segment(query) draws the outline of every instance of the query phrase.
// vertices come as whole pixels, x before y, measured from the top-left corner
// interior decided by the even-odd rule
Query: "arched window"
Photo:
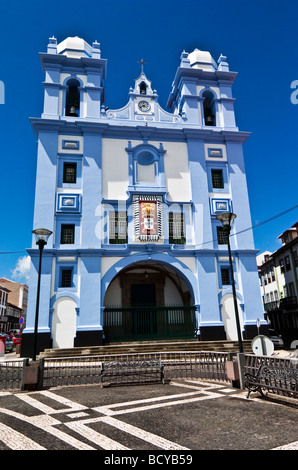
[[[147,91],[147,84],[146,86],[145,82],[141,82],[139,86],[140,92],[140,94],[142,94],[146,95]]]
[[[215,106],[214,97],[213,93],[209,91],[205,91],[202,95],[204,99],[203,104],[204,117],[204,121],[206,126],[214,126],[216,125],[215,114]]]
[[[80,95],[79,88],[80,84],[78,80],[74,79],[70,79],[67,83],[66,102],[65,116],[79,116],[80,106]]]

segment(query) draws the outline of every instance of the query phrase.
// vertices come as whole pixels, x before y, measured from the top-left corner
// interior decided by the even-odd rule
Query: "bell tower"
[[[95,41],[91,46],[85,41],[78,37],[70,37],[58,44],[56,38],[51,37],[47,49],[47,53],[40,53],[40,58],[45,75],[44,90],[44,101],[43,118],[60,118],[67,117],[90,118],[97,118],[101,117],[101,106],[105,98],[104,80],[106,76],[106,60],[101,59],[100,44]]]
[[[216,63],[209,52],[196,49],[192,53],[182,52],[180,66],[177,70],[172,86],[172,90],[168,100],[167,106],[172,112],[180,115],[184,118],[186,123],[192,123],[215,130],[220,129],[227,129],[236,130],[234,111],[234,99],[232,96],[232,85],[238,73],[229,71],[229,67],[226,56],[221,55]]]

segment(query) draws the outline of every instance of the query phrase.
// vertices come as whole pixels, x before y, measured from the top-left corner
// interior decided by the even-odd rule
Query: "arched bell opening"
[[[106,341],[126,341],[194,338],[196,326],[192,295],[184,279],[170,267],[153,263],[137,263],[124,269],[111,280],[104,299],[104,308],[103,327]]]
[[[140,94],[146,95],[147,93],[147,86],[145,82],[143,81],[139,84],[139,88]]]
[[[80,93],[79,89],[80,85],[79,81],[75,79],[71,79],[67,81],[66,102],[65,115],[67,116],[71,116],[78,117],[80,114]]]
[[[216,126],[216,117],[215,106],[214,97],[213,93],[209,91],[205,91],[204,93],[203,91],[202,97],[204,98],[203,105],[204,118],[204,122],[206,126]]]

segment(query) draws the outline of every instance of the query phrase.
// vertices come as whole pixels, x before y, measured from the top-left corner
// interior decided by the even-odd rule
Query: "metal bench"
[[[128,360],[126,361],[112,361],[102,362],[101,365],[100,381],[102,387],[110,385],[133,384],[156,383],[156,382],[164,384],[164,366],[160,360]]]
[[[254,375],[247,373],[244,374],[245,378],[245,386],[248,390],[247,397],[248,398],[251,392],[258,391],[264,397],[263,389],[267,389],[268,392],[275,390],[290,397],[298,398],[298,369],[274,366],[262,364],[258,369],[256,374]]]

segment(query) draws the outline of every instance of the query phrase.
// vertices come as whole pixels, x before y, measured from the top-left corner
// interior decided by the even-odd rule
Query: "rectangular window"
[[[221,277],[222,285],[230,285],[231,283],[230,274],[230,270],[227,268],[221,268]]]
[[[217,229],[217,236],[218,244],[220,245],[224,245],[228,244],[228,239],[225,230],[224,231],[223,227],[218,226]]]
[[[294,283],[292,282],[290,282],[288,286],[289,287],[288,292],[289,290],[289,296],[295,296],[295,292]]]
[[[266,270],[268,283],[271,283],[270,270],[268,267]]]
[[[110,212],[109,217],[109,244],[124,244],[128,242],[127,225],[127,212]]]
[[[284,260],[282,259],[280,259],[279,262],[281,273],[284,273],[285,271]]]
[[[283,296],[286,297],[288,296],[288,286],[286,283],[283,287]]]
[[[61,244],[74,244],[74,240],[75,226],[74,224],[62,224],[61,227]]]
[[[78,164],[74,163],[65,162],[63,166],[63,183],[76,183],[77,171],[77,165]]]
[[[68,287],[72,287],[72,269],[66,268],[61,270],[61,287],[67,288]]]
[[[169,243],[174,244],[185,244],[186,242],[184,223],[184,217],[183,213],[169,213]]]
[[[211,170],[212,180],[212,184],[213,188],[224,188],[223,171],[221,170]]]
[[[289,256],[285,256],[285,262],[286,270],[288,271],[292,270],[291,269],[290,259]]]
[[[275,300],[279,300],[278,292],[276,289],[274,292],[274,298]]]

